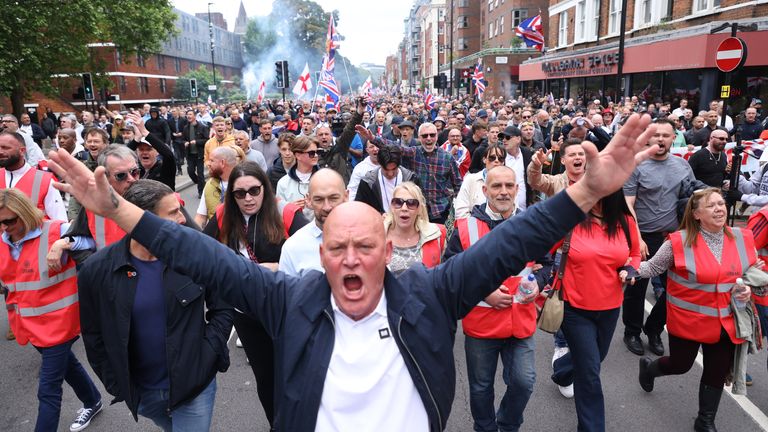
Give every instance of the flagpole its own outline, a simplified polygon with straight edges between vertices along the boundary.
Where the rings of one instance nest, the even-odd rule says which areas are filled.
[[[311,103],[311,107],[310,114],[313,113],[315,105],[316,97],[320,86],[319,84],[319,80],[318,80],[315,91],[314,96],[312,99]]]
[[[346,61],[345,57],[342,56],[342,58],[345,70],[346,75],[348,79],[348,83],[350,88],[350,93],[354,93],[353,90],[353,86],[352,88],[351,82],[347,68]]]

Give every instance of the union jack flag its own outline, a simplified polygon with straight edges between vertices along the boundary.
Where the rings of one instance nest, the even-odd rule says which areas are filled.
[[[481,100],[485,89],[484,75],[481,60],[479,60],[477,64],[474,72],[472,76],[473,83],[475,87],[475,93]]]
[[[539,15],[527,19],[520,23],[515,30],[516,35],[523,39],[527,47],[533,47],[539,51],[542,51],[544,47],[544,37],[542,33],[541,16]]]
[[[427,109],[431,110],[432,108],[433,110],[436,104],[436,101],[433,96],[428,90],[426,94],[424,102]]]

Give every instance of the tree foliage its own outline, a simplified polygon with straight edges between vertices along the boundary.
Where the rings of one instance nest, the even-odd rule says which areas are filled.
[[[213,72],[202,65],[197,68],[186,73],[177,80],[174,89],[173,98],[177,100],[191,100],[190,95],[190,79],[196,79],[198,94],[198,100],[203,101],[207,100],[209,95],[213,96],[213,92],[208,90],[208,86],[213,83]],[[228,83],[222,84],[222,77],[218,73],[216,77],[217,93],[217,101],[223,102],[237,100],[245,100],[245,96],[240,89],[240,80],[237,76],[233,78],[233,84]]]
[[[148,53],[159,52],[162,43],[174,34],[177,16],[173,11],[170,0],[113,0],[102,2],[75,0],[64,2],[56,0],[38,0],[34,1],[6,0],[0,11],[0,52],[7,53],[0,61],[0,93],[11,97],[14,112],[20,114],[27,91],[38,91],[53,95],[57,92],[51,77],[55,75],[89,71],[96,74],[96,85],[102,85],[106,82],[99,75],[106,65],[92,54],[89,44],[110,42],[115,44],[125,56],[139,52]]]

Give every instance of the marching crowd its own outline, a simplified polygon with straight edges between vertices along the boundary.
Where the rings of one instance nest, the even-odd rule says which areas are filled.
[[[84,430],[107,403],[70,348],[82,336],[90,367],[116,402],[124,402],[135,419],[143,415],[165,431],[208,431],[213,414],[217,376],[230,366],[227,343],[233,326],[257,382],[259,400],[273,430],[444,430],[455,393],[454,338],[461,320],[474,431],[519,431],[536,380],[534,338],[538,317],[547,314],[559,323],[553,330],[552,379],[564,397],[574,398],[579,431],[605,431],[605,416],[600,369],[621,316],[627,350],[639,356],[638,385],[649,393],[659,377],[688,372],[701,346],[704,358],[695,431],[716,431],[715,418],[724,385],[733,381],[735,393],[750,385],[745,356],[762,346],[762,331],[768,323],[767,275],[761,270],[768,255],[768,176],[764,167],[747,179],[734,172],[724,147],[727,141],[767,139],[766,119],[759,98],[732,119],[717,100],[696,114],[685,101],[647,103],[634,96],[618,102],[540,99],[442,100],[428,107],[417,96],[348,99],[333,109],[302,102],[179,105],[55,115],[50,109],[36,125],[28,116],[3,115],[0,136],[0,281],[9,317],[8,339],[31,345],[41,354],[36,431],[57,430],[65,380],[83,404],[69,430]],[[175,189],[184,164],[201,200],[190,212]],[[746,228],[729,227],[726,210],[740,202],[754,207]],[[494,381],[500,358],[506,387],[502,401],[494,402]],[[649,284],[658,299],[647,319],[643,308]],[[698,150],[688,160],[670,155],[672,146]]]

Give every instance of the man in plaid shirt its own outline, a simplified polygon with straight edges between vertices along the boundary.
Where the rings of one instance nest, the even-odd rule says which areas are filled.
[[[421,146],[411,147],[402,145],[402,166],[414,172],[418,179],[428,205],[428,213],[430,222],[443,224],[447,219],[453,199],[459,191],[461,184],[461,177],[456,163],[450,154],[436,145],[437,139],[437,129],[433,123],[423,123],[419,128],[418,136]],[[358,133],[365,136],[377,146],[388,145],[398,146],[396,142],[374,137],[371,132],[363,128],[357,128]]]

